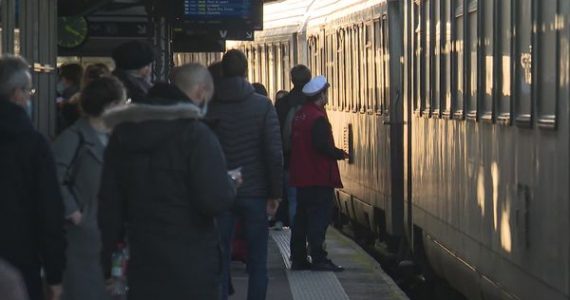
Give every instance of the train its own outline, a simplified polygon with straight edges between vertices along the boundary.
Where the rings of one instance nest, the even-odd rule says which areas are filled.
[[[289,69],[296,64],[305,64],[317,75],[326,75],[331,85],[327,110],[336,142],[351,153],[351,160],[339,162],[345,187],[336,191],[339,212],[343,217],[373,233],[376,240],[383,242],[394,252],[407,253],[400,248],[406,247],[420,267],[442,278],[469,299],[537,299],[570,300],[570,184],[569,169],[570,1],[558,0],[286,0],[266,3],[264,7],[264,31],[256,32],[254,41],[228,43],[229,47],[241,49],[249,59],[249,81],[263,83],[272,96],[280,89],[291,89]],[[207,64],[220,58],[220,54],[198,54],[176,53],[175,62],[201,61]]]

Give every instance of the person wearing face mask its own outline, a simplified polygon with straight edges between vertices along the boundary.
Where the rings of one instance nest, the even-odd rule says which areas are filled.
[[[105,155],[99,198],[99,223],[103,243],[102,260],[106,278],[110,277],[111,258],[117,244],[128,237],[130,256],[127,275],[129,299],[147,300],[164,299],[174,300],[191,299],[218,300],[220,289],[220,267],[221,254],[215,217],[232,206],[236,192],[233,180],[238,180],[237,176],[228,175],[224,156],[217,138],[201,120],[205,114],[214,90],[212,78],[206,68],[197,64],[189,64],[175,68],[171,77],[172,83],[160,83],[151,89],[146,101],[113,108],[103,116],[106,125],[113,130]]]
[[[59,180],[65,204],[65,216],[69,223],[66,233],[67,237],[67,263],[63,279],[63,285],[65,292],[63,299],[68,300],[100,300],[111,299],[105,290],[104,278],[100,262],[100,252],[101,246],[99,230],[97,224],[97,196],[101,174],[104,150],[108,142],[109,130],[104,126],[101,116],[104,111],[125,101],[127,96],[124,87],[120,81],[114,77],[103,77],[94,80],[84,88],[79,99],[79,103],[83,116],[75,123],[64,131],[55,141],[53,145]]]
[[[25,110],[33,94],[32,82],[28,63],[20,57],[4,55],[0,57],[0,190],[3,194],[0,198],[0,257],[18,270],[25,283],[28,295],[30,300],[59,299],[62,292],[61,285],[65,261],[64,213],[63,202],[56,176],[56,171],[52,153],[47,140],[34,128]],[[41,270],[45,272],[45,279],[50,287],[48,298],[44,298]]]
[[[134,103],[143,102],[149,90],[152,86],[151,78],[152,70],[152,64],[155,60],[155,53],[151,45],[143,41],[136,40],[122,44],[113,50],[112,55],[116,67],[112,74],[122,81],[127,90],[127,97]]]
[[[341,266],[334,264],[327,256],[324,246],[326,230],[331,220],[332,213],[334,188],[343,188],[337,162],[348,157],[347,153],[335,147],[330,124],[327,117],[325,107],[328,101],[328,92],[329,84],[324,76],[317,76],[307,83],[301,91],[307,96],[306,102],[295,115],[292,125],[290,171],[290,185],[297,188],[297,207],[291,237],[291,257],[293,270],[333,271],[337,272],[344,270]],[[307,258],[307,241],[310,250],[311,264]]]

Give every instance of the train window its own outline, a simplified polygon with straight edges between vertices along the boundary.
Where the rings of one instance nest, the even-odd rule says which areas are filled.
[[[351,97],[353,100],[352,111],[355,112],[359,110],[359,85],[360,87],[359,80],[360,53],[358,50],[359,46],[358,41],[359,36],[358,27],[354,26],[352,29],[351,49],[352,55],[352,63],[350,69],[352,73],[352,92]]]
[[[339,88],[338,89],[339,109],[343,110],[347,107],[346,102],[347,104],[346,93],[346,74],[345,69],[346,61],[346,57],[344,49],[345,39],[346,38],[344,29],[339,32],[338,39],[338,49],[337,54],[338,68],[337,66],[338,74],[338,84]]]
[[[557,1],[538,1],[537,18],[538,29],[537,38],[537,64],[536,77],[537,79],[536,90],[538,109],[538,116],[537,121],[540,128],[556,128],[556,120],[558,95],[559,69],[559,55],[560,43],[558,34],[559,30],[557,17],[559,13],[557,5]]]
[[[468,55],[468,67],[466,68],[467,80],[468,83],[467,88],[467,92],[465,96],[466,104],[466,114],[467,118],[474,120],[477,118],[478,82],[478,48],[479,42],[477,21],[478,15],[478,1],[471,0],[468,9],[467,17],[468,28],[467,32],[469,41],[466,45],[466,55]]]
[[[286,44],[281,45],[283,53],[283,88],[287,90],[289,90],[291,86],[290,69],[291,71],[291,56],[290,51],[289,42],[284,43]]]
[[[257,48],[254,44],[251,50],[252,66],[250,73],[249,79],[251,82],[255,82],[256,78],[257,69],[257,63],[258,59],[257,54],[258,53]]]
[[[382,38],[383,58],[382,65],[384,69],[383,72],[383,97],[384,101],[382,105],[383,105],[383,114],[389,115],[389,104],[391,100],[390,97],[390,70],[389,65],[390,67],[389,36],[389,30],[387,16],[385,15],[382,20]]]
[[[366,27],[366,38],[365,43],[366,51],[367,87],[366,93],[367,99],[366,105],[366,110],[368,113],[372,113],[374,109],[374,104],[376,97],[375,91],[376,79],[375,80],[376,75],[374,69],[374,43],[373,45],[374,37],[374,23],[367,23],[365,29]]]
[[[248,78],[250,81],[253,77],[252,72],[253,72],[253,68],[252,63],[254,59],[253,54],[252,56],[251,48],[248,46],[246,46],[245,51],[246,56],[248,59]]]
[[[383,35],[382,22],[379,20],[375,22],[375,45],[374,47],[376,52],[375,61],[375,65],[376,81],[375,88],[377,97],[374,110],[375,109],[377,114],[382,114],[383,110],[384,96],[384,89],[383,91],[385,85],[384,80],[384,66],[383,62],[384,58],[383,39]]]
[[[424,53],[425,57],[424,64],[424,77],[422,81],[424,85],[424,93],[423,115],[430,117],[433,90],[431,86],[432,80],[432,67],[433,69],[432,61],[433,53],[432,36],[433,28],[432,30],[433,19],[432,15],[431,2],[430,0],[426,0],[423,9],[424,10],[423,14],[425,22],[425,27],[424,36],[423,40],[425,40],[424,49],[425,49]]]
[[[333,109],[338,109],[339,107],[338,91],[339,87],[338,74],[338,59],[337,55],[338,51],[338,31],[330,35],[331,43],[330,53],[332,62],[331,67],[331,72],[330,76],[331,76],[334,83],[331,87],[331,91],[329,94],[330,97],[332,97],[333,105]]]
[[[501,1],[499,14],[500,20],[500,36],[498,40],[500,44],[499,49],[499,57],[500,55],[498,70],[501,70],[498,73],[500,85],[499,92],[498,105],[497,103],[498,112],[497,121],[508,124],[511,119],[511,112],[512,66],[512,38],[513,40],[512,14],[511,10],[512,8],[511,1]]]
[[[440,116],[441,87],[442,69],[442,55],[441,51],[442,43],[442,27],[441,0],[432,0],[433,10],[432,17],[432,23],[433,51],[432,63],[433,65],[433,78],[432,82],[433,92],[431,99],[432,116]]]
[[[524,127],[530,127],[532,123],[532,92],[531,94],[533,80],[532,67],[533,62],[532,43],[532,0],[520,0],[516,2],[516,30],[515,34],[516,38],[515,73],[515,94],[514,99],[516,99],[515,108],[517,125]]]
[[[441,90],[442,96],[442,100],[440,109],[445,117],[449,118],[451,114],[451,52],[452,44],[451,23],[452,17],[451,0],[446,0],[442,2],[442,39],[443,43],[442,48],[443,62],[442,73],[442,86]]]
[[[274,47],[275,62],[274,69],[274,73],[275,89],[272,94],[269,95],[271,99],[274,99],[275,95],[277,91],[283,89],[283,75],[282,71],[283,67],[283,59],[282,48],[281,43],[277,43]]]
[[[483,96],[480,111],[482,120],[487,121],[493,121],[494,113],[493,107],[495,71],[494,69],[495,61],[494,56],[495,25],[494,18],[494,0],[480,0],[483,7],[482,13],[483,23],[483,36],[481,50],[483,53],[483,64],[481,64],[483,74],[482,91]]]
[[[346,98],[345,102],[346,104],[345,111],[350,111],[353,107],[352,86],[352,65],[353,67],[352,54],[353,54],[351,49],[352,43],[352,28],[345,28],[345,41],[344,46],[345,62],[345,66],[344,70],[346,83],[345,86],[345,90],[344,94]]]
[[[267,90],[269,95],[273,95],[275,92],[275,77],[276,71],[275,73],[275,68],[277,61],[275,56],[276,56],[275,46],[273,44],[269,44],[268,47],[268,60],[267,58],[268,63],[267,68],[268,72],[267,76],[267,80],[265,83]]]
[[[460,119],[464,117],[464,107],[465,85],[465,52],[464,44],[465,30],[464,21],[465,22],[463,0],[455,0],[455,28],[454,32],[455,36],[455,43],[454,48],[455,54],[454,59],[455,59],[453,72],[454,76],[454,94],[453,111],[456,117]]]
[[[362,46],[362,27],[358,25],[354,25],[354,32],[353,38],[354,42],[353,47],[354,56],[353,54],[355,64],[352,66],[353,72],[353,82],[354,90],[355,106],[353,109],[354,112],[361,111],[362,107],[363,107],[362,103],[364,98],[362,97],[364,77],[363,76],[363,72],[365,72],[362,57],[364,53]]]
[[[422,110],[422,99],[423,95],[422,92],[423,88],[422,81],[423,56],[422,52],[423,46],[422,32],[424,29],[422,13],[422,8],[420,3],[416,2],[414,9],[415,34],[414,53],[414,85],[415,89],[414,108],[414,113],[419,116]]]

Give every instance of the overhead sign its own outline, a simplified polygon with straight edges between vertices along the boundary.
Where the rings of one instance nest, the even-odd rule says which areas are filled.
[[[247,41],[253,41],[254,39],[254,31],[252,30],[230,29],[221,29],[217,31],[219,33],[219,37],[222,39],[226,40]]]
[[[208,28],[240,28],[250,30],[263,30],[263,0],[176,0],[173,5],[171,1],[160,1],[164,3],[158,3],[160,10],[168,10],[167,15],[177,23],[181,23],[190,24],[195,27]],[[168,7],[165,3],[169,3]]]
[[[88,26],[89,32],[89,37],[118,37],[141,38],[145,38],[152,35],[152,27],[146,22],[113,22],[95,21],[97,22],[90,21]]]
[[[186,26],[180,27],[173,27],[173,31],[175,34],[175,38],[181,36],[208,36],[215,39],[224,40],[249,41],[254,41],[254,31],[246,29],[238,28],[217,28],[213,29],[201,28],[194,28],[191,26]]]

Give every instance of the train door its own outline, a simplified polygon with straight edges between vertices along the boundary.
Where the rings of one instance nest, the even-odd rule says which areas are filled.
[[[388,50],[387,64],[385,64],[389,81],[386,86],[388,95],[387,100],[385,117],[382,126],[389,126],[391,167],[391,194],[390,205],[387,209],[386,214],[386,227],[388,233],[393,236],[402,237],[404,233],[404,154],[403,142],[404,133],[402,89],[402,22],[400,1],[388,1],[387,8],[387,19],[383,20],[387,23],[383,27],[383,35],[386,43],[384,48]]]

